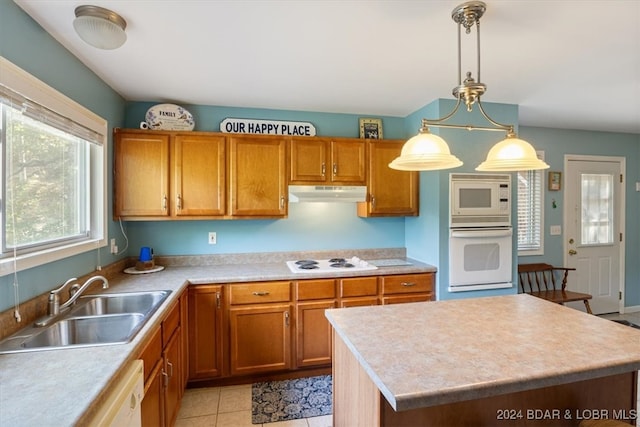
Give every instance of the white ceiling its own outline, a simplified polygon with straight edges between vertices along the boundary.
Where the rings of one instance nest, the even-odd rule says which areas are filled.
[[[246,107],[404,117],[438,98],[452,98],[451,90],[457,83],[457,26],[450,17],[452,9],[462,1],[408,0],[375,1],[371,0],[89,0],[13,0],[55,38],[127,100]],[[640,133],[640,0],[486,0],[487,11],[481,20],[482,80],[488,88],[482,100],[520,105],[520,125]],[[126,18],[128,39],[124,46],[111,52],[87,46],[75,33],[72,24],[76,5],[91,4],[108,8]],[[475,72],[475,50],[463,57],[464,69]],[[473,37],[465,43],[473,47]]]

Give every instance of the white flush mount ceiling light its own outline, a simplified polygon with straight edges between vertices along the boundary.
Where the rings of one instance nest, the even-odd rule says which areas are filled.
[[[84,5],[76,7],[75,12],[76,19],[73,22],[74,29],[83,41],[97,48],[108,50],[116,49],[123,45],[127,39],[125,31],[127,23],[121,16],[114,12],[101,7],[88,5]]]
[[[486,85],[480,82],[480,19],[486,10],[486,4],[481,1],[472,1],[461,4],[452,10],[452,18],[458,25],[458,84],[452,92],[457,101],[453,111],[440,119],[423,119],[419,133],[404,144],[401,154],[388,165],[392,169],[414,171],[449,169],[460,166],[464,163],[450,153],[447,143],[440,137],[430,133],[429,127],[436,127],[472,130],[501,131],[506,133],[506,138],[494,146],[489,152],[486,160],[477,167],[477,171],[515,171],[545,169],[550,166],[537,158],[535,150],[530,144],[516,136],[513,125],[501,124],[490,118],[483,108],[480,98],[486,92]],[[466,73],[466,79],[462,79],[461,51],[462,27],[468,35],[475,24],[477,32],[477,82],[470,71]],[[462,125],[445,123],[455,115],[462,103],[466,105],[467,112],[471,112],[475,103],[483,117],[489,122],[490,126]]]

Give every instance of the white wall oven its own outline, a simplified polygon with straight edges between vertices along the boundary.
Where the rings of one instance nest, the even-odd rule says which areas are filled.
[[[490,289],[512,288],[512,227],[501,227],[503,228],[450,229],[449,254],[449,292],[455,292]]]
[[[450,223],[449,256],[449,292],[457,292],[478,290],[508,288],[512,287],[512,246],[513,234],[511,224],[511,176],[507,174],[450,174]]]

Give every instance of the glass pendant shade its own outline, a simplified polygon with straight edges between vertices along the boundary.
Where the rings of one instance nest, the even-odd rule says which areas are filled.
[[[489,152],[485,161],[480,164],[476,169],[478,171],[494,171],[498,172],[502,171],[506,172],[547,169],[550,166],[537,157],[535,150],[529,143],[510,134],[503,140],[494,145]]]
[[[447,169],[458,167],[464,163],[451,154],[447,143],[440,137],[431,133],[426,129],[421,129],[417,135],[409,139],[403,146],[400,156],[393,160],[388,166],[393,169],[407,171],[423,171]]]
[[[121,17],[115,13],[109,10],[95,6],[80,6],[75,10],[76,18],[73,22],[74,29],[82,40],[90,45],[101,49],[110,50],[118,48],[124,44],[127,38],[125,31],[126,25],[126,21]]]

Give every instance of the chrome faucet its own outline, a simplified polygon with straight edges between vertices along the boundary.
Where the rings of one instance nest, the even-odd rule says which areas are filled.
[[[106,290],[109,286],[108,280],[105,277],[97,275],[90,278],[81,286],[77,284],[73,285],[70,290],[70,298],[59,308],[62,310],[67,308],[76,303],[76,301],[89,286],[94,282],[100,280],[103,282],[102,288]]]
[[[69,279],[62,285],[58,288],[51,291],[49,295],[48,302],[48,316],[54,316],[59,314],[60,307],[59,300],[59,293],[68,285],[78,280],[76,277]]]

